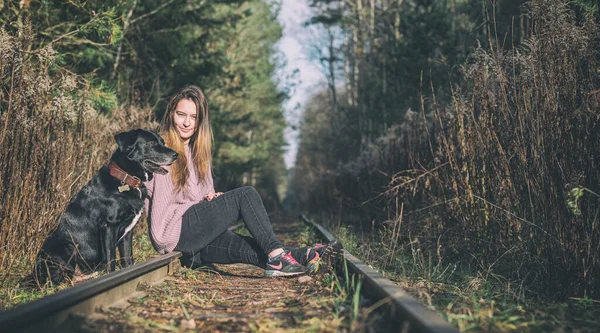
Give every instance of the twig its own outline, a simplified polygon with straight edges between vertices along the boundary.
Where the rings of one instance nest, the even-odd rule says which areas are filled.
[[[596,303],[600,304],[600,300],[589,299],[583,298],[573,297],[569,297],[567,298],[571,300],[582,301]]]
[[[175,1],[173,0],[171,0],[167,2],[162,4],[152,11],[140,16],[133,20],[131,20],[130,24],[133,24],[138,21],[142,19],[155,14],[163,8],[169,5]]]
[[[496,205],[477,195],[473,194],[473,198],[474,197],[494,207],[512,216],[525,223],[535,227],[539,229],[545,233],[549,236],[551,236],[548,232],[541,227],[535,224],[534,223],[524,219],[509,211],[501,207]]]
[[[95,16],[89,21],[77,29],[62,35],[51,41],[50,44],[53,44],[61,40],[62,39],[77,33],[97,19],[97,16]]]
[[[582,189],[598,197],[600,197],[600,195],[594,192],[587,188],[583,187]]]
[[[190,316],[185,307],[182,301],[180,300],[182,299],[178,299],[178,300],[183,311],[187,320],[190,320]]]
[[[0,145],[3,143],[8,125],[10,117],[9,117],[12,105],[14,89],[14,74],[15,70],[14,65],[11,69],[11,79],[8,105],[7,107],[7,111],[5,115],[5,122],[4,127],[2,131],[2,135],[0,137]]]
[[[117,52],[114,65],[113,66],[113,71],[111,74],[111,79],[114,79],[120,60],[123,42],[126,31],[130,23],[131,15],[132,17],[133,12],[137,5],[137,0],[134,0],[133,4],[128,13],[125,20],[124,25],[123,23],[122,37],[119,43],[117,50]]]
[[[360,204],[363,205],[378,198],[391,192],[392,191],[404,186],[412,182],[417,181],[423,177],[427,175],[448,164],[448,162],[445,163],[441,164],[430,170],[426,170],[425,172],[420,175],[416,177],[406,181],[398,185],[393,186],[392,188],[385,191],[372,198],[365,201]]]

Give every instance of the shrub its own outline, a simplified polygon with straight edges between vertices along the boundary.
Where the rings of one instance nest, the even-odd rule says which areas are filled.
[[[13,37],[4,30],[0,30],[0,143],[2,154],[0,165],[0,260],[1,282],[11,283],[30,271],[36,255],[47,235],[56,227],[59,216],[66,206],[71,196],[81,188],[110,156],[115,146],[112,136],[120,131],[138,127],[154,128],[151,110],[128,107],[122,107],[112,111],[109,116],[98,114],[92,106],[94,101],[86,80],[60,67],[57,62],[60,55],[53,50],[52,45],[38,49],[32,47],[32,38],[30,26],[26,26]]]

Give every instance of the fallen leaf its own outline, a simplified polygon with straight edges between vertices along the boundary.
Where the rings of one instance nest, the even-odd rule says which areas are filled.
[[[194,329],[196,328],[196,324],[194,319],[192,317],[190,320],[182,319],[180,323],[180,328],[183,329]]]
[[[307,283],[314,280],[313,279],[313,278],[309,276],[305,275],[298,278],[298,280],[299,283]]]

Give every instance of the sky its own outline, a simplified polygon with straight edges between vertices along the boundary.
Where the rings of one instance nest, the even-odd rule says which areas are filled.
[[[305,46],[307,36],[311,35],[309,29],[302,27],[302,23],[308,20],[311,16],[311,10],[306,0],[281,0],[281,8],[278,19],[283,28],[283,35],[276,47],[285,57],[287,64],[276,73],[278,80],[283,81],[298,69],[297,75],[287,81],[297,83],[290,95],[290,99],[285,102],[283,106],[288,125],[285,130],[285,139],[289,143],[284,158],[287,169],[293,167],[298,149],[298,131],[297,126],[308,101],[313,94],[324,85],[325,79],[316,65],[309,61],[308,50]]]

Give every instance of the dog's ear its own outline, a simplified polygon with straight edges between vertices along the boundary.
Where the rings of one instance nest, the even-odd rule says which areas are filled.
[[[118,133],[114,138],[118,145],[120,151],[124,153],[127,153],[133,145],[137,136],[137,130],[133,130],[133,131]]]

